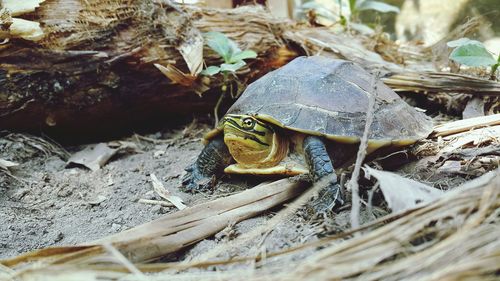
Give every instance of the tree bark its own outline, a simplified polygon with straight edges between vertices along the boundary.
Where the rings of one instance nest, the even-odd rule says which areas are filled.
[[[250,49],[258,52],[258,58],[251,61],[229,82],[240,90],[247,84],[299,55],[325,55],[354,61],[370,71],[378,73],[391,88],[403,91],[459,92],[489,94],[497,100],[500,93],[500,83],[468,76],[437,72],[431,63],[403,64],[398,47],[394,43],[374,42],[372,38],[347,33],[337,34],[326,28],[314,27],[275,18],[261,7],[248,6],[227,10],[209,9],[186,5],[177,5],[165,0],[118,0],[96,1],[72,0],[47,0],[31,12],[13,13],[6,19],[0,15],[0,38],[6,35],[2,31],[10,28],[9,41],[0,45],[0,129],[19,131],[43,132],[61,140],[61,136],[82,142],[87,137],[103,137],[154,126],[199,114],[211,113],[221,94],[222,79],[204,77],[198,74],[203,65],[218,65],[223,61],[203,43],[202,33],[210,31],[220,31],[235,41],[241,49]],[[25,34],[12,32],[16,17],[40,24],[41,34]]]
[[[41,132],[77,138],[109,132],[123,133],[123,129],[133,130],[142,127],[147,123],[174,121],[183,117],[212,112],[220,93],[221,80],[215,79],[210,80],[198,78],[190,69],[189,60],[198,60],[182,53],[183,49],[203,47],[201,33],[208,31],[221,31],[237,42],[241,48],[255,50],[259,55],[259,59],[252,62],[237,76],[243,85],[283,63],[276,60],[280,49],[285,45],[279,34],[288,24],[274,19],[261,8],[243,8],[232,10],[201,9],[187,6],[182,8],[167,1],[130,0],[102,1],[58,0],[47,0],[32,12],[21,15],[25,19],[39,22],[44,34],[40,40],[28,40],[21,38],[10,38],[9,42],[0,46],[0,129]],[[171,66],[181,71],[180,76],[186,82],[169,80],[154,65]],[[217,65],[221,63],[217,55],[205,47],[203,59],[207,65]],[[202,90],[212,88],[202,94]]]

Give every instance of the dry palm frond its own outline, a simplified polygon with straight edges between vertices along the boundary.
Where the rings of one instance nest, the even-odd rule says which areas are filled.
[[[42,263],[46,265],[55,264],[89,264],[113,261],[113,257],[108,254],[101,244],[111,244],[133,262],[139,263],[155,259],[183,248],[212,235],[225,228],[228,224],[240,221],[258,214],[284,202],[298,195],[304,189],[304,182],[295,182],[288,179],[284,179],[274,182],[260,185],[235,195],[221,198],[167,215],[161,218],[126,231],[81,246],[57,247],[51,247],[18,256],[14,258],[0,261],[1,264],[11,267],[30,269],[30,262],[37,261],[39,267]]]
[[[51,155],[55,155],[65,160],[69,157],[69,153],[61,146],[55,142],[50,140],[46,137],[44,138],[28,134],[14,133],[10,133],[6,131],[0,131],[0,135],[4,139],[9,141],[13,143],[22,144],[24,150],[37,151],[47,157]]]
[[[241,257],[220,261],[203,261],[162,264],[134,264],[136,268],[144,272],[153,272],[168,269],[190,269],[198,268],[197,271],[165,272],[149,276],[148,280],[191,280],[203,278],[203,280],[389,280],[493,280],[500,267],[500,243],[498,239],[500,218],[500,170],[495,170],[448,193],[438,200],[403,213],[382,218],[362,228],[277,253],[268,253],[266,260],[258,257]],[[23,280],[38,278],[45,280],[42,276],[51,276],[53,281],[56,276],[63,280],[118,280],[141,280],[143,276],[126,272],[126,267],[119,263],[112,264],[94,259],[78,262],[61,260],[57,263],[32,266],[28,264],[14,266],[11,261],[8,275]],[[199,269],[203,267],[232,264],[241,265],[227,268],[217,272]],[[337,238],[350,236],[354,232],[362,232],[359,236],[339,242]],[[319,246],[323,247],[306,257],[299,255],[305,251],[314,249]],[[260,260],[259,267],[255,269],[255,262]],[[154,249],[153,245],[149,245],[148,249]]]

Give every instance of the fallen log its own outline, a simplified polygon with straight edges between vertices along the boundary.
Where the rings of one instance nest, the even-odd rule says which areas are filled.
[[[243,48],[255,50],[259,55],[259,60],[255,61],[238,76],[243,83],[267,72],[273,67],[273,58],[284,44],[277,34],[284,27],[284,23],[274,19],[260,8],[228,10],[224,11],[186,7],[182,8],[167,1],[76,1],[50,0],[42,3],[34,11],[20,15],[39,24],[43,35],[35,38],[25,35],[21,38],[14,36],[12,30],[7,42],[0,46],[0,129],[71,134],[80,137],[90,133],[101,135],[111,128],[116,131],[126,128],[131,129],[147,121],[156,120],[160,122],[181,116],[191,117],[193,113],[207,113],[212,111],[220,93],[218,81],[213,81],[210,87],[216,90],[206,91],[201,99],[195,84],[187,86],[169,81],[154,65],[173,66],[184,74],[185,78],[195,80],[204,60],[209,65],[221,62],[215,53],[207,49],[203,51],[202,31],[219,31],[225,33]],[[0,26],[5,27],[6,21],[0,21]],[[111,3],[115,9],[108,9]]]
[[[105,136],[157,125],[197,114],[211,113],[221,93],[222,79],[202,77],[198,72],[206,65],[220,65],[221,59],[203,43],[203,32],[216,31],[224,33],[242,48],[257,51],[258,57],[237,73],[238,85],[245,85],[297,56],[318,54],[352,60],[373,72],[380,72],[385,82],[394,89],[404,91],[464,92],[497,96],[500,92],[500,83],[470,76],[439,73],[429,62],[424,69],[421,65],[403,65],[385,60],[366,43],[367,37],[347,33],[337,34],[325,28],[313,27],[275,18],[261,7],[249,6],[228,10],[221,10],[174,4],[169,1],[125,0],[102,1],[62,0],[40,0],[39,7],[25,8],[9,12],[0,17],[0,28],[8,31],[0,34],[0,39],[6,39],[0,46],[0,129],[19,131],[43,132],[57,138],[62,136],[83,141],[86,136]],[[397,52],[397,46],[389,46],[393,52]]]

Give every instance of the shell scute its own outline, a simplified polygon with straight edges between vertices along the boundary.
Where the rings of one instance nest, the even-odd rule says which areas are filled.
[[[373,76],[354,63],[347,61],[318,56],[300,57],[279,69],[271,72],[249,85],[242,95],[228,111],[229,114],[250,114],[284,128],[304,133],[319,135],[346,142],[354,142],[360,139],[364,130],[370,97],[373,93],[372,85],[373,81]],[[432,130],[432,122],[430,118],[407,104],[391,89],[380,81],[376,81],[376,101],[373,119],[369,135],[369,140],[389,143],[406,143],[427,137]]]

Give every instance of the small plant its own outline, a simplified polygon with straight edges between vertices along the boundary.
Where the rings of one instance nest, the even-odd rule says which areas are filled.
[[[380,1],[368,0],[348,0],[349,4],[350,19],[349,20],[351,23],[351,27],[359,32],[369,34],[374,30],[367,25],[355,22],[360,22],[359,17],[360,12],[365,11],[375,11],[381,13],[391,13],[389,12],[399,13],[400,9],[397,7]],[[347,20],[343,20],[345,21],[344,27],[347,23]],[[343,0],[337,0],[340,2]]]
[[[368,0],[349,0],[349,6],[351,13],[351,15],[356,15],[360,12],[366,10],[371,10],[383,13],[387,13],[392,12],[399,13],[400,11],[398,7],[382,2],[378,1]]]
[[[338,7],[337,13],[328,9],[324,5],[320,4],[313,0],[312,1],[308,1],[302,4],[299,9],[301,11],[314,11],[316,15],[338,23],[345,27],[348,26],[349,22],[357,21],[359,13],[362,11],[371,10],[383,13],[387,13],[392,12],[399,13],[400,11],[398,7],[380,1],[368,0],[335,0]],[[359,27],[359,24],[355,25]]]
[[[468,38],[462,38],[457,40],[451,41],[447,43],[448,47],[454,48],[449,57],[452,60],[456,62],[467,66],[476,67],[491,67],[491,74],[490,72],[491,79],[495,79],[495,74],[500,64],[500,53],[496,60],[492,53],[488,51],[482,42],[476,40],[472,40]]]
[[[225,74],[234,73],[239,69],[246,65],[244,59],[256,58],[257,56],[256,52],[249,50],[242,50],[238,47],[236,43],[223,34],[219,32],[209,32],[205,34],[205,38],[208,46],[214,51],[222,57],[225,62],[218,66],[209,66],[200,73],[208,76],[213,76],[219,73]]]
[[[243,60],[257,57],[257,53],[251,50],[241,50],[234,41],[230,40],[227,36],[219,32],[209,32],[204,34],[207,45],[215,52],[222,57],[224,62],[218,66],[213,65],[208,67],[201,72],[202,75],[210,76],[214,76],[220,73],[223,77],[222,93],[218,100],[214,109],[214,113],[216,124],[218,124],[218,109],[227,91],[228,83],[230,87],[230,94],[235,99],[237,95],[233,94],[232,84],[229,79],[229,75],[233,75],[235,78],[235,72],[247,64]]]

